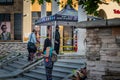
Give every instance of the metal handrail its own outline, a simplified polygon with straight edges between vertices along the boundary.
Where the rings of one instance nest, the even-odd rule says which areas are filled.
[[[1,63],[0,62],[0,67],[2,67],[2,66],[7,64],[15,60],[15,59],[19,59],[17,58],[21,57],[25,55],[24,53],[16,52],[12,52],[12,53],[4,58],[0,61]]]
[[[12,72],[10,73],[12,74],[2,74],[0,75],[0,79],[9,79],[17,76],[25,72],[26,72],[34,67],[38,65],[42,65],[43,63],[43,57],[42,55],[41,59],[38,60],[34,62],[28,66],[21,69],[17,69],[16,71]]]

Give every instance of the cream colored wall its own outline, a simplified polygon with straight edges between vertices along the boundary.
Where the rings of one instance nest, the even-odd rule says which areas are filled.
[[[73,4],[76,4],[76,6],[73,6],[77,11],[78,9],[77,1],[75,0],[73,0]],[[59,1],[64,3],[64,6],[67,2],[67,0],[61,0]],[[64,8],[60,5],[59,8],[60,10]]]
[[[32,11],[41,11],[41,5],[38,4],[37,0],[35,0],[35,2],[32,6]],[[47,11],[51,11],[51,3],[47,3],[46,5],[46,9]],[[76,0],[72,1],[75,3],[76,3],[76,7],[74,7],[77,11],[78,9],[78,4],[77,6]],[[63,1],[65,5],[67,0],[60,0],[61,3]],[[63,7],[59,6],[60,11]]]
[[[63,46],[62,48],[63,44],[63,26],[60,25],[59,27],[60,37],[60,51],[63,51]]]
[[[103,4],[101,5],[100,5],[99,9],[103,9],[105,12],[107,16],[107,19],[114,18],[120,18],[120,14],[114,14],[114,10],[113,12],[114,9],[120,10],[120,5],[118,5],[118,3],[110,1],[108,5]]]
[[[36,11],[41,11],[41,5],[38,4],[37,0],[35,0],[35,3],[30,7],[32,7],[32,11],[38,12]],[[47,11],[51,11],[51,3],[46,3],[46,7],[47,5],[46,9]]]
[[[32,4],[31,8],[32,6],[32,11],[41,11],[41,7],[38,3],[37,0],[35,0],[35,2],[36,3]]]
[[[32,21],[31,14],[31,1],[29,0],[24,0],[23,5],[24,6],[23,11],[23,42],[26,42],[30,33],[31,33],[31,28],[32,30],[31,23],[31,19]]]

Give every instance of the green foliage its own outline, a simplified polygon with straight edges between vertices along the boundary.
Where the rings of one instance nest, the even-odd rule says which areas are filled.
[[[38,2],[40,5],[43,4],[44,0],[38,0]]]
[[[50,3],[52,1],[50,0],[46,0],[46,2]]]
[[[97,14],[98,16],[98,11],[97,10],[99,7],[99,3],[101,3],[101,0],[90,0],[82,1],[82,0],[78,3],[84,6],[82,7],[86,10],[84,11],[87,11],[87,14],[92,14],[96,16]]]
[[[35,0],[31,0],[31,3],[34,4]]]
[[[78,4],[78,5],[82,5],[82,6],[85,10],[87,13],[87,14],[91,14],[97,16],[99,11],[96,10],[99,8],[99,4],[106,4],[105,1],[106,0],[76,0],[76,1]],[[77,5],[75,2],[74,4],[75,0],[73,3],[73,0],[67,0],[67,3],[62,2],[64,1],[60,2],[57,2],[57,4],[62,6],[62,7],[66,6],[64,5],[67,4],[75,6]],[[38,2],[40,5],[44,3],[42,2],[45,0],[38,0]],[[120,0],[112,0],[118,3],[120,3]],[[45,1],[50,3],[51,1],[52,0],[47,0]],[[35,0],[30,0],[32,1],[32,5],[35,1]],[[56,1],[58,0],[54,0]]]
[[[67,0],[67,4],[71,5],[73,2],[72,0]]]
[[[38,0],[37,0],[39,4],[40,5],[44,3],[44,0]],[[45,0],[46,2],[50,3],[52,1],[50,0]],[[31,0],[32,4],[34,4],[35,0]]]

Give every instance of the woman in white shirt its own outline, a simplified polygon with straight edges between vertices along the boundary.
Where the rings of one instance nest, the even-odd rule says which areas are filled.
[[[36,45],[37,39],[36,41],[36,37],[35,33],[36,35],[36,30],[34,28],[32,32],[29,36],[28,40],[28,49],[27,47],[29,53],[28,57],[28,61],[33,61],[34,55],[35,54],[37,49]],[[30,47],[29,43],[30,43],[36,46],[35,47],[34,49],[30,49],[29,47]]]

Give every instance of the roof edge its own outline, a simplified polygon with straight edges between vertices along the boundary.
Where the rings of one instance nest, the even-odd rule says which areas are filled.
[[[101,20],[89,21],[83,21],[78,23],[76,27],[81,28],[97,28],[110,27],[120,27],[120,18],[114,18],[112,19]]]

